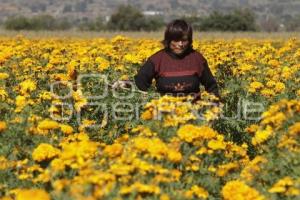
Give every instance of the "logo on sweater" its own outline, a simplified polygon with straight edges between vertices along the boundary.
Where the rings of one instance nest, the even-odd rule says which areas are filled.
[[[173,90],[177,92],[184,91],[189,87],[193,86],[192,85],[192,83],[189,83],[183,82],[181,83],[176,83],[175,85],[175,83],[168,85],[166,85],[166,87]]]

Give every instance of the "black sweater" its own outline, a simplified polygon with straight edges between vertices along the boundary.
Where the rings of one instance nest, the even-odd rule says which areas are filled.
[[[219,95],[217,83],[210,70],[207,63],[206,59],[202,55],[202,54],[196,51],[191,48],[187,50],[181,55],[174,54],[171,50],[165,48],[152,55],[140,69],[137,74],[134,78],[137,86],[140,90],[145,91],[150,87],[152,82],[153,78],[155,78],[157,91],[162,94],[166,94],[166,93],[174,95],[181,94],[194,94],[199,93],[200,89],[200,83],[204,86],[206,91],[215,95],[219,97]]]

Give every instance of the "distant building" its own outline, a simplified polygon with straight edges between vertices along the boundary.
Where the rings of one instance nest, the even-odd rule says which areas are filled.
[[[142,13],[144,14],[142,15],[149,16],[162,15],[163,13],[164,12],[156,11],[143,11]]]
[[[108,15],[104,17],[104,20],[106,23],[110,20],[111,16],[108,16]]]

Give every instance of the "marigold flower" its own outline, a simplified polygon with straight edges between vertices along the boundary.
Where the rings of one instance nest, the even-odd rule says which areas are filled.
[[[22,110],[27,104],[26,97],[24,96],[18,95],[16,98],[16,103],[15,101],[16,107],[15,112],[17,113],[22,111]]]
[[[37,128],[41,130],[47,130],[56,129],[60,127],[60,124],[57,122],[52,120],[46,119],[44,120],[39,123]]]
[[[211,139],[216,137],[217,136],[217,132],[216,132],[212,129],[206,126],[203,126],[199,127],[194,125],[188,124],[187,125],[183,125],[177,132],[177,134],[181,140],[183,140],[190,143],[191,142],[195,141],[193,140],[198,140]]]
[[[2,131],[6,130],[7,127],[6,122],[2,121],[0,121],[0,132],[4,132]]]
[[[29,200],[27,199],[34,200],[51,200],[50,195],[45,191],[41,189],[16,189],[10,192],[13,193],[16,195],[16,200]]]
[[[271,193],[284,193],[285,195],[292,196],[296,196],[300,194],[300,190],[294,187],[295,182],[292,178],[287,176],[277,181],[268,191]]]
[[[20,93],[23,95],[29,94],[31,92],[36,90],[36,83],[33,81],[29,79],[30,80],[26,80],[20,83]]]
[[[50,144],[42,143],[33,151],[32,156],[34,160],[39,162],[45,160],[49,160],[55,157],[60,153],[59,149],[55,148],[51,145]]]
[[[195,185],[191,187],[191,189],[185,192],[185,197],[190,198],[194,197],[192,196],[194,195],[199,198],[207,199],[209,195],[209,193],[203,188],[199,186]]]
[[[9,74],[5,73],[0,73],[0,80],[3,80],[8,78],[9,76]]]
[[[73,129],[72,126],[63,124],[58,125],[60,126],[61,130],[63,133],[68,135],[72,133],[73,133]]]
[[[2,101],[7,100],[5,99],[9,96],[8,95],[5,89],[1,88],[0,89],[0,98]]]
[[[116,157],[122,154],[123,150],[123,146],[120,144],[116,143],[116,144],[109,145],[105,147],[104,152],[106,154],[110,156],[111,157]]]
[[[223,197],[224,197],[224,200],[241,200],[239,199],[248,200],[263,200],[266,198],[260,194],[259,193],[259,192],[245,184],[244,182],[238,180],[234,180],[226,183],[221,192]]]
[[[263,88],[263,84],[259,82],[255,81],[256,82],[252,82],[249,87],[248,91],[252,93],[256,92],[256,90]]]
[[[253,145],[257,145],[262,143],[264,142],[271,137],[273,133],[273,129],[269,126],[267,126],[267,128],[263,130],[260,130],[256,131],[255,135],[252,139],[252,143]]]
[[[172,162],[177,163],[181,161],[182,159],[182,155],[181,153],[174,150],[169,150],[167,155],[169,160]]]

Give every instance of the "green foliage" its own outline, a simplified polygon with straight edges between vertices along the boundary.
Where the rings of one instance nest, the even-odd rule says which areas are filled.
[[[300,29],[300,15],[298,15],[286,21],[286,30],[289,31],[299,31]]]
[[[67,18],[57,19],[50,15],[40,15],[29,18],[29,17],[20,16],[8,18],[3,24],[5,29],[12,30],[66,30],[72,28],[73,26],[83,31],[94,31],[109,30],[132,31],[156,31],[164,26],[164,22],[162,16],[151,16],[147,17],[143,15],[141,11],[134,7],[130,6],[126,6],[122,5],[118,9],[111,17],[109,21],[107,22],[100,16],[94,19],[83,19],[76,21],[72,24]]]
[[[251,11],[247,10],[235,10],[234,12],[226,14],[223,14],[219,12],[214,12],[209,15],[210,16],[204,17],[198,17],[194,16],[190,17],[186,17],[186,20],[192,24],[195,30],[204,31],[256,31],[257,29],[255,22],[255,17],[254,15]]]
[[[19,30],[30,29],[31,27],[31,25],[29,21],[26,17],[20,16],[19,17],[15,17],[9,18],[4,22],[4,27],[9,30]]]
[[[148,31],[153,30],[151,31],[157,30],[162,27],[164,23],[163,22],[162,18],[158,17],[145,17],[139,10],[134,7],[130,6],[121,5],[118,9],[111,17],[107,25],[108,29],[112,30],[133,31],[139,31],[144,30]]]
[[[79,27],[78,25],[79,30],[86,31],[97,31],[106,30],[107,28],[103,18],[99,16],[100,17],[98,17],[94,20],[89,20],[79,23]]]
[[[72,28],[70,22],[66,19],[56,19],[50,15],[39,15],[31,18],[29,18],[22,16],[8,18],[4,23],[4,27],[9,30],[64,30]]]
[[[216,31],[254,31],[256,30],[255,25],[255,18],[253,14],[249,10],[239,11],[237,10],[233,12],[228,14],[224,14],[217,12],[215,12],[210,15],[206,18],[203,19],[201,24],[200,26],[203,31],[213,30]]]

